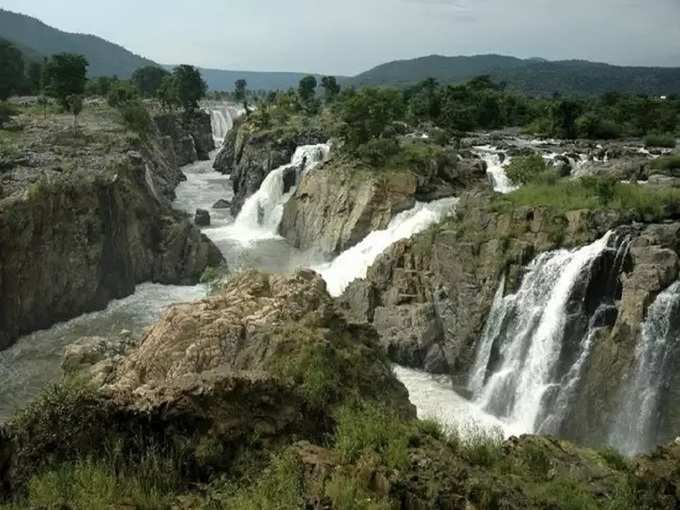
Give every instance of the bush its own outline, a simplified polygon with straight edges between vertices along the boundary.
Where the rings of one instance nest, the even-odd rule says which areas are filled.
[[[355,462],[364,454],[368,452],[375,452],[390,469],[400,469],[408,463],[408,447],[411,429],[408,425],[388,410],[378,408],[374,405],[362,405],[357,407],[347,406],[340,409],[337,414],[337,426],[335,436],[335,448],[340,454],[344,462],[349,463]]]
[[[672,154],[672,155],[661,157],[655,160],[650,164],[651,168],[658,170],[675,170],[680,169],[680,154]]]
[[[532,154],[528,156],[522,156],[513,158],[506,169],[506,174],[514,184],[527,184],[533,181],[546,172],[548,168],[542,156],[536,154]]]
[[[488,429],[474,426],[470,426],[461,434],[460,445],[462,455],[472,464],[487,467],[494,466],[502,457],[503,453],[502,449],[503,441],[502,429]]]
[[[377,498],[366,489],[360,481],[354,477],[348,476],[341,472],[337,472],[329,482],[326,488],[326,494],[330,499],[333,504],[333,510],[391,510],[394,506],[389,501]]]
[[[118,105],[118,109],[122,117],[124,124],[127,128],[143,138],[149,134],[152,130],[153,122],[149,113],[143,104],[140,101],[134,100],[133,101],[123,102]]]
[[[136,88],[125,82],[116,82],[112,87],[107,97],[107,102],[111,107],[116,108],[125,104],[126,103],[136,100],[138,96]]]
[[[644,142],[646,147],[653,147],[672,148],[676,148],[676,139],[674,135],[670,134],[663,134],[658,133],[654,134],[646,135]]]
[[[0,129],[10,120],[12,116],[18,115],[18,110],[11,104],[7,102],[0,102]]]
[[[372,166],[377,167],[381,167],[385,165],[389,158],[399,151],[399,142],[394,138],[375,138],[359,146],[356,150],[356,155],[361,159]]]

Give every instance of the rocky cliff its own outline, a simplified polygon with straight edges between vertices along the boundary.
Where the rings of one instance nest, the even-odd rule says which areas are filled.
[[[234,128],[227,134],[224,144],[216,158],[214,168],[222,173],[231,175],[234,192],[234,197],[231,208],[232,214],[236,216],[247,198],[258,190],[265,177],[273,170],[284,164],[289,163],[295,151],[298,146],[324,143],[328,140],[328,136],[322,129],[301,126],[262,130],[255,127],[244,118],[235,123]]]
[[[208,160],[210,152],[215,149],[215,144],[213,139],[210,115],[202,110],[189,113],[176,113],[158,114],[154,116],[154,124],[160,135],[160,143],[175,155],[175,162],[177,166],[183,166],[199,160]]]
[[[145,142],[125,132],[110,110],[85,113],[78,136],[73,135],[66,116],[51,119],[47,127],[27,117],[20,147],[27,154],[23,162],[1,176],[0,199],[0,347],[6,347],[18,336],[105,306],[110,300],[130,295],[138,282],[151,281],[163,283],[195,283],[208,265],[219,263],[221,256],[217,248],[180,214],[173,211],[168,200],[183,174],[174,163],[175,154],[166,150],[163,141],[151,135]]]
[[[315,250],[325,257],[330,258],[355,245],[373,231],[384,229],[397,214],[414,206],[416,200],[427,201],[451,196],[465,189],[486,185],[485,163],[476,159],[459,160],[456,154],[451,154],[446,157],[434,158],[423,164],[415,164],[410,168],[372,168],[358,160],[344,155],[337,155],[324,165],[305,175],[293,196],[285,206],[279,232],[294,246],[303,250]]]

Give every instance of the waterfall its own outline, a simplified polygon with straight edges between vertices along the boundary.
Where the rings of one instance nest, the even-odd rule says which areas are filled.
[[[506,194],[514,191],[519,188],[513,184],[507,176],[505,172],[505,168],[510,162],[510,157],[502,157],[500,153],[493,147],[489,146],[479,146],[474,148],[480,157],[487,163],[487,174],[495,192]]]
[[[612,233],[592,244],[577,250],[559,250],[542,254],[531,263],[518,291],[503,298],[501,289],[497,295],[483,335],[478,345],[477,358],[469,380],[469,387],[474,393],[476,402],[489,412],[524,432],[553,432],[559,425],[560,410],[565,400],[569,400],[573,386],[577,384],[583,364],[589,355],[594,327],[601,325],[597,311],[588,316],[586,296],[595,263],[607,250]],[[615,253],[615,266],[622,257],[619,244]],[[568,365],[566,374],[560,374],[560,366]],[[601,297],[606,302],[614,300],[610,295]],[[603,286],[611,286],[609,277]]]
[[[347,250],[341,254],[331,262],[314,267],[322,276],[327,283],[329,293],[336,297],[342,294],[347,287],[352,281],[366,277],[368,269],[383,252],[392,245],[400,240],[406,239],[426,229],[452,213],[458,200],[454,198],[446,198],[429,203],[417,203],[415,207],[401,213],[394,217],[386,229],[372,232],[358,244]]]
[[[213,109],[209,110],[211,121],[213,138],[217,147],[220,147],[224,142],[226,136],[233,126],[233,118],[228,108],[222,109]]]
[[[303,175],[310,171],[328,158],[330,150],[330,145],[326,144],[298,146],[290,163],[282,166],[269,173],[262,183],[258,191],[246,200],[235,222],[235,227],[242,231],[254,231],[271,237],[278,235],[278,229],[283,213],[283,208],[295,191]]]
[[[658,296],[648,311],[646,321],[642,324],[640,339],[635,352],[635,364],[633,370],[621,391],[622,406],[614,422],[609,443],[626,453],[632,455],[647,452],[657,444],[657,428],[660,412],[659,407],[664,388],[668,383],[670,375],[680,342],[680,282],[676,282]]]

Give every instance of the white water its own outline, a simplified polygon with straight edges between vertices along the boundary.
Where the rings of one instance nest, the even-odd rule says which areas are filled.
[[[473,147],[487,164],[487,173],[494,190],[499,193],[506,194],[518,189],[506,175],[505,169],[510,163],[510,158],[506,157],[504,161],[501,161],[501,155],[495,147],[488,146],[483,146]]]
[[[625,453],[632,455],[647,451],[656,444],[656,432],[655,427],[658,422],[660,397],[669,376],[673,357],[680,343],[680,282],[676,282],[666,290],[660,294],[648,310],[647,318],[642,325],[642,332],[636,349],[634,370],[621,391],[622,408],[615,420],[613,430],[610,436],[610,443]]]
[[[553,372],[559,360],[566,321],[566,306],[572,291],[579,277],[606,248],[610,234],[586,247],[574,251],[560,250],[542,254],[530,265],[518,292],[496,301],[478,349],[478,358],[468,386],[475,391],[477,403],[488,412],[492,413],[515,429],[527,433],[538,431],[544,397],[550,390],[559,388],[559,380],[555,380]],[[498,368],[488,375],[489,354],[493,348],[498,349],[500,357]]]
[[[246,200],[235,222],[235,228],[246,236],[239,236],[243,241],[274,237],[278,235],[278,229],[283,213],[284,206],[293,195],[300,181],[305,175],[329,157],[330,145],[326,144],[318,144],[298,147],[293,156],[290,164],[284,165],[274,170],[267,175],[257,192]],[[294,182],[289,190],[285,191],[284,178],[292,172],[294,176]]]
[[[356,279],[362,279],[366,277],[368,269],[383,252],[392,245],[401,240],[406,239],[424,230],[453,213],[457,198],[447,198],[429,203],[417,203],[415,207],[396,215],[385,230],[371,232],[363,241],[344,252],[331,262],[312,268],[320,273],[327,283],[329,293],[333,296],[340,296],[350,283]]]
[[[517,434],[516,430],[492,415],[488,414],[475,403],[465,399],[458,394],[447,376],[437,376],[395,365],[394,370],[396,376],[404,384],[408,391],[411,403],[416,406],[419,419],[434,419],[456,430],[464,437],[467,432],[475,434],[481,430],[490,431],[499,431],[505,437]]]

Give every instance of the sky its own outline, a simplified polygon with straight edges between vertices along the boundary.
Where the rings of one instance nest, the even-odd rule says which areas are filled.
[[[34,16],[52,26],[70,32],[93,33],[160,63],[167,64],[187,63],[204,67],[241,70],[310,72],[343,75],[353,75],[385,62],[433,54],[464,55],[495,53],[520,57],[540,57],[552,60],[579,58],[621,65],[680,66],[680,0],[117,0],[110,2],[95,0],[0,0],[0,7]]]

